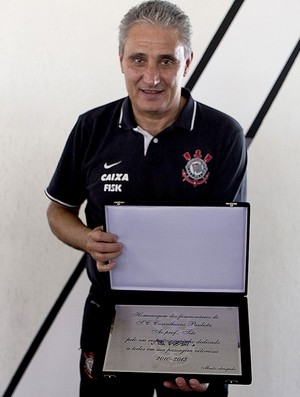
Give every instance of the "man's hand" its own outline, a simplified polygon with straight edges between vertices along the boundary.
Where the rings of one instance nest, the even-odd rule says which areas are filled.
[[[102,226],[93,229],[93,230],[87,227],[81,220],[79,216],[80,207],[72,208],[67,207],[53,201],[48,205],[47,215],[49,224],[53,233],[62,241],[76,249],[78,249],[88,253],[94,258],[97,263],[98,272],[110,271],[116,264],[115,259],[121,254],[122,244],[117,241],[117,236],[111,233],[105,233]]]
[[[122,250],[122,244],[117,241],[117,236],[111,233],[104,232],[102,227],[97,227],[89,232],[87,236],[87,250],[96,262],[97,268],[99,272],[105,272],[109,271],[116,266],[116,262],[114,260],[121,254]]]
[[[186,392],[190,392],[194,391],[201,392],[205,392],[207,389],[209,385],[208,383],[200,383],[198,380],[194,379],[190,379],[187,383],[184,378],[180,377],[175,378],[175,382],[167,381],[164,382],[164,386],[168,388],[175,389],[179,389]]]

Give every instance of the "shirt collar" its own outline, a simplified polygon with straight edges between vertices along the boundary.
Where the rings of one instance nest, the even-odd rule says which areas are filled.
[[[183,109],[174,124],[174,127],[177,127],[185,129],[189,131],[193,130],[194,126],[194,123],[196,115],[196,101],[193,99],[189,90],[183,87],[181,94],[187,99],[186,103]],[[128,129],[132,129],[137,127],[136,121],[135,121],[132,109],[131,101],[130,101],[129,97],[126,97],[123,102],[121,107],[119,119],[119,128]]]

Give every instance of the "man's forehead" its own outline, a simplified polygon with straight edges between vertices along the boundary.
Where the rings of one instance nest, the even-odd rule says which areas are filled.
[[[124,47],[125,51],[133,52],[142,54],[146,54],[150,52],[155,52],[162,55],[175,55],[182,46],[183,49],[183,45],[180,41],[178,31],[170,28],[162,28],[161,26],[140,24],[138,25],[134,25],[129,29],[128,34],[125,40]]]
[[[143,42],[147,43],[149,42],[153,44],[157,43],[164,44],[172,45],[180,43],[180,38],[178,30],[173,28],[167,28],[160,25],[140,24],[134,24],[129,28],[125,41],[134,41],[143,43]]]

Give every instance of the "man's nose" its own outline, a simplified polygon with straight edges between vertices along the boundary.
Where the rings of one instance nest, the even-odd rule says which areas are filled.
[[[144,74],[143,78],[146,83],[150,86],[156,87],[155,86],[160,83],[160,74],[158,69],[157,66],[151,65],[147,65],[147,66],[144,70]]]

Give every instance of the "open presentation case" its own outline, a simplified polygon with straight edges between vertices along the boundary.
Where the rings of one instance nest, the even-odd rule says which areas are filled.
[[[109,273],[115,310],[107,331],[107,345],[102,374],[110,379],[141,375],[159,377],[163,380],[172,380],[179,375],[187,379],[196,378],[203,382],[219,382],[233,384],[250,384],[252,380],[247,292],[250,205],[246,202],[239,203],[185,204],[136,204],[118,203],[105,205],[106,231],[116,234],[123,245],[122,255],[117,259],[118,265]]]

